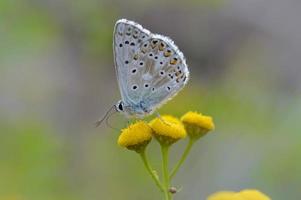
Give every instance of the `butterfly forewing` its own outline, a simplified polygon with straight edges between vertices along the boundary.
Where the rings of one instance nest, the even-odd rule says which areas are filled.
[[[178,49],[171,39],[160,35],[151,33],[140,25],[127,20],[120,20],[116,23],[114,37],[114,48],[115,62],[120,91],[121,89],[122,100],[129,104],[138,104],[142,102],[144,106],[146,106],[148,111],[153,111],[158,107],[171,98],[187,83],[189,74],[187,66],[183,55]]]
[[[138,92],[140,89],[137,85],[139,84],[141,72],[137,67],[142,67],[138,61],[137,53],[140,49],[141,44],[150,38],[150,32],[144,29],[138,24],[134,22],[123,19],[118,20],[115,26],[114,37],[114,41],[113,45],[114,51],[115,65],[119,87],[121,92],[122,100],[128,103],[132,103],[136,102],[139,98]]]

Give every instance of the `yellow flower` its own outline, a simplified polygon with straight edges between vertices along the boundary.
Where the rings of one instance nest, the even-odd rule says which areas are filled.
[[[197,139],[203,136],[208,132],[214,129],[214,125],[212,117],[203,115],[201,113],[193,112],[189,111],[191,112],[188,112],[181,117],[181,120],[185,126],[187,133],[191,138],[196,139]]]
[[[271,200],[269,197],[257,190],[252,190],[248,189],[238,192],[234,192],[230,191],[224,192],[218,192],[208,197],[207,200]]]
[[[237,193],[229,191],[221,191],[223,192],[218,192],[211,195],[206,199],[209,200],[245,200],[243,199],[239,196],[238,197]]]
[[[272,200],[269,197],[257,190],[254,190],[249,189],[241,191],[240,190],[239,195],[245,200]]]
[[[152,120],[149,124],[154,131],[153,133],[156,138],[161,144],[165,144],[169,145],[185,137],[186,137],[186,132],[184,127],[180,120],[172,116],[166,115],[159,118],[156,118]]]
[[[139,121],[122,130],[120,135],[118,139],[118,143],[120,146],[128,148],[130,150],[134,150],[138,152],[140,152],[145,149],[145,148],[152,138],[152,130],[148,124],[142,121]]]

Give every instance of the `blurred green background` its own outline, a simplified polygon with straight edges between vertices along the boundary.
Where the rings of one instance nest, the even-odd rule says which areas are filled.
[[[191,73],[191,80],[182,92],[160,110],[160,114],[171,114],[179,116],[192,109],[214,117],[216,130],[199,141],[173,183],[177,187],[184,187],[175,199],[203,200],[211,193],[221,190],[240,190],[244,188],[256,188],[268,194],[274,200],[301,200],[301,194],[301,58],[301,2],[292,0],[283,1],[277,0],[256,1],[222,0],[204,1],[188,0],[184,1],[94,0],[0,0],[0,200],[96,200],[137,199],[152,200],[162,198],[136,154],[119,147],[116,143],[119,133],[104,125],[97,129],[93,128],[93,122],[105,113],[110,106],[120,98],[113,65],[112,38],[113,27],[117,19],[124,18],[136,21],[154,32],[170,36],[185,54]],[[160,168],[160,157],[157,143],[153,142],[149,149],[154,168]],[[186,141],[181,141],[172,148],[172,164],[177,160]],[[110,124],[119,129],[127,125],[123,116],[115,115]]]

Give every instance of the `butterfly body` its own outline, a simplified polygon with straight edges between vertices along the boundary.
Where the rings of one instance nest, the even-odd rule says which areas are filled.
[[[114,40],[113,44],[115,67],[122,99],[114,106],[118,111],[122,112],[127,116],[141,118],[147,115],[152,114],[155,110],[174,96],[184,87],[187,82],[189,77],[189,73],[184,56],[171,39],[161,35],[152,33],[135,22],[124,19],[116,21],[114,32]]]

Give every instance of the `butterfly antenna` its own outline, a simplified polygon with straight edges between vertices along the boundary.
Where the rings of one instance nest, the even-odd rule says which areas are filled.
[[[119,130],[112,126],[109,122],[110,117],[118,112],[115,106],[115,112],[109,113],[107,117],[106,118],[106,125],[112,129],[118,131],[119,131]]]
[[[117,112],[118,112],[115,105],[113,105],[106,113],[102,118],[95,122],[95,127],[99,127],[106,118],[106,122],[108,126],[108,117],[109,117],[113,114]]]

